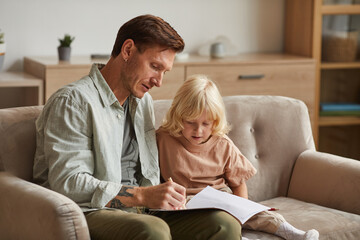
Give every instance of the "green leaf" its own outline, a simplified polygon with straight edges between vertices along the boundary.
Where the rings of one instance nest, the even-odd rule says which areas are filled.
[[[75,37],[70,36],[69,34],[65,34],[64,37],[65,38],[60,39],[59,37],[60,47],[70,47],[71,43],[74,41]]]

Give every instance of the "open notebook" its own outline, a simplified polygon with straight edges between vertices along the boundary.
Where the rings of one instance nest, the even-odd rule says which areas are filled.
[[[193,197],[186,205],[186,209],[176,210],[168,210],[150,209],[150,211],[186,211],[198,209],[220,209],[225,211],[229,213],[238,219],[242,224],[246,222],[249,218],[258,213],[264,211],[272,209],[268,207],[247,199],[239,197],[235,195],[220,191],[208,186],[200,192]]]

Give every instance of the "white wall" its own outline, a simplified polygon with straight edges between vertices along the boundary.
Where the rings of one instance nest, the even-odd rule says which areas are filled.
[[[3,70],[22,70],[23,56],[57,55],[58,38],[68,33],[77,37],[72,45],[72,55],[88,55],[92,53],[110,54],[119,27],[128,20],[138,15],[148,13],[160,16],[171,24],[185,40],[186,45],[185,52],[197,52],[198,48],[219,35],[223,35],[229,38],[239,53],[250,52],[271,52],[282,51],[283,47],[284,15],[285,0],[134,0],[129,1],[115,0],[0,0],[0,27],[5,34],[5,40],[7,48]]]

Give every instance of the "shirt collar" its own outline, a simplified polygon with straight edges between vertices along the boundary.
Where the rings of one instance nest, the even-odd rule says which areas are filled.
[[[105,65],[105,64],[94,63],[91,68],[89,76],[93,81],[98,91],[104,107],[106,107],[110,106],[116,102],[118,102],[118,101],[115,95],[111,89],[102,75],[100,71]],[[135,113],[135,110],[140,100],[139,98],[135,97],[131,94],[129,97],[129,105],[131,112],[132,117]]]
[[[104,107],[110,106],[114,103],[118,101],[116,97],[111,89],[102,75],[100,71],[101,68],[105,66],[104,64],[96,64],[96,63],[92,65],[89,76],[93,81],[98,91]]]

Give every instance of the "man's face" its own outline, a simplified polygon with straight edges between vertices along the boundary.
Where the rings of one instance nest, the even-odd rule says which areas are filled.
[[[141,98],[143,97],[145,93],[149,91],[153,86],[160,87],[162,83],[163,77],[166,72],[171,70],[175,56],[175,52],[171,49],[166,49],[162,48],[158,46],[159,47],[151,47],[147,49],[141,54],[136,48],[132,53],[125,65],[125,67],[121,74],[125,89],[130,93],[136,97]]]

